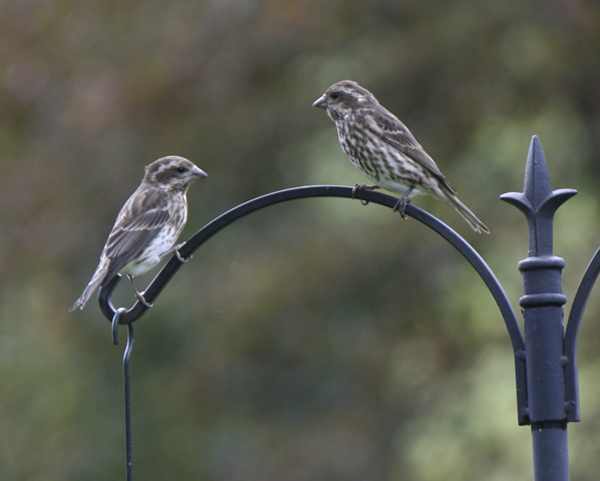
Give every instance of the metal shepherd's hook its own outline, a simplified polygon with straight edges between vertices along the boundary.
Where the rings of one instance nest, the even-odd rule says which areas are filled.
[[[569,481],[567,423],[580,420],[578,392],[576,348],[578,331],[589,294],[600,273],[600,248],[590,264],[577,293],[565,334],[563,305],[568,301],[562,292],[561,272],[566,262],[553,254],[553,217],[559,207],[577,192],[571,189],[552,190],[546,164],[539,140],[533,136],[526,166],[524,192],[503,194],[501,198],[520,209],[526,216],[529,229],[529,254],[518,266],[523,278],[523,295],[519,302],[523,311],[525,336],[501,284],[478,252],[456,232],[433,216],[411,204],[406,205],[405,213],[433,230],[459,251],[481,277],[495,300],[507,328],[512,344],[515,365],[518,423],[532,426],[534,481]],[[240,218],[269,206],[293,200],[318,197],[338,197],[379,204],[393,209],[399,199],[381,193],[342,186],[305,186],[270,193],[236,206],[208,223],[183,245],[179,251],[182,258],[187,258],[212,236]],[[115,309],[111,302],[111,295],[119,280],[117,276],[100,289],[99,305],[107,319],[112,320],[113,343],[118,344],[118,324],[128,324],[128,338],[123,360],[125,393],[127,460],[127,480],[131,481],[131,430],[129,360],[133,343],[133,323],[147,311],[148,306],[138,302],[128,310],[123,308]],[[147,301],[152,303],[181,266],[181,259],[174,255],[143,293]]]

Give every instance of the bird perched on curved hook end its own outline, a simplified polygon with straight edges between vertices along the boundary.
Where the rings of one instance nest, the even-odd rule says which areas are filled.
[[[189,187],[195,180],[206,177],[207,174],[187,159],[177,156],[167,156],[157,160],[147,166],[142,183],[122,208],[104,247],[98,266],[91,280],[80,297],[69,310],[83,309],[96,288],[103,286],[120,273],[126,274],[132,283],[137,299],[148,307],[152,307],[134,285],[133,277],[145,273],[157,264],[164,256],[173,253],[183,262],[178,250],[184,244],[174,245],[184,227],[187,219],[187,201],[186,194]]]
[[[372,94],[355,82],[346,80],[333,85],[312,105],[325,109],[330,118],[335,122],[341,147],[352,164],[364,175],[377,185],[356,184],[353,190],[383,188],[391,192],[404,194],[393,209],[403,216],[410,194],[427,193],[455,208],[473,229],[479,233],[490,233],[489,229],[457,198],[456,191],[445,178],[432,158],[428,155],[409,130],[398,118],[382,106]]]

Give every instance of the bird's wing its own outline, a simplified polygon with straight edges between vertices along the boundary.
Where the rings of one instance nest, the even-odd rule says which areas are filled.
[[[104,255],[110,259],[110,268],[105,278],[105,282],[113,277],[141,252],[147,246],[163,227],[169,218],[169,212],[167,202],[167,195],[163,190],[153,189],[145,192],[136,191],[123,207],[119,215],[105,246]]]
[[[443,175],[434,161],[416,140],[412,133],[399,119],[389,112],[383,112],[379,110],[373,110],[371,117],[383,141],[403,153],[423,167],[428,171],[436,176],[452,193],[456,192],[454,189]]]

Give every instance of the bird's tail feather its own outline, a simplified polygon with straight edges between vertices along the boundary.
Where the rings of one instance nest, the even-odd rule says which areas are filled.
[[[89,283],[82,294],[72,306],[68,311],[71,312],[78,308],[83,309],[91,296],[94,292],[104,280],[106,276],[109,266],[109,262],[102,262],[101,262]]]
[[[471,227],[475,232],[480,233],[485,233],[490,234],[489,228],[482,223],[468,207],[464,204],[455,196],[447,196],[448,202],[465,220]]]

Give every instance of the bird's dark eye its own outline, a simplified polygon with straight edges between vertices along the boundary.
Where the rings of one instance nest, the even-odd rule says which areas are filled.
[[[178,167],[177,170],[178,173],[183,173],[187,172],[187,169],[184,167]]]
[[[336,100],[334,99],[338,99],[340,97],[340,93],[338,92],[333,92],[330,94],[330,98]]]

